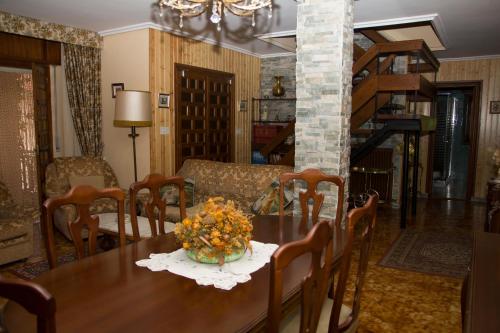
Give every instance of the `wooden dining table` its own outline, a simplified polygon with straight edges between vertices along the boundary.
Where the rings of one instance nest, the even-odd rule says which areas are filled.
[[[212,286],[200,286],[193,280],[166,271],[154,272],[146,268],[137,266],[135,262],[149,257],[150,253],[168,253],[180,248],[173,233],[147,239],[73,262],[62,265],[39,276],[34,281],[47,289],[56,299],[56,322],[57,332],[149,332],[245,332],[262,330],[265,326],[268,304],[270,277],[269,263],[251,275],[251,281],[239,284],[229,291],[218,289]],[[253,236],[254,240],[266,243],[284,244],[305,237],[305,231],[299,228],[300,218],[272,216],[255,216],[252,221],[254,227]],[[295,260],[284,272],[283,296],[284,310],[299,301],[301,283],[309,268],[309,256],[305,255]],[[35,318],[15,303],[8,303],[4,313],[6,327],[12,332],[35,332]],[[340,261],[346,238],[346,232],[337,226],[334,236],[334,265]]]

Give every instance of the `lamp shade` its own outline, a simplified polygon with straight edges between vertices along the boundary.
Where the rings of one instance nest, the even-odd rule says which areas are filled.
[[[150,92],[145,91],[123,90],[117,92],[116,98],[115,109],[114,126],[119,127],[147,127],[152,126],[152,114]]]

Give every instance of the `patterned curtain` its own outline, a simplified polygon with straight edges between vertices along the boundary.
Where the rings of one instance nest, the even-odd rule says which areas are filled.
[[[76,134],[78,139],[82,154],[83,156],[101,157],[103,148],[101,133],[102,112],[101,101],[101,56],[100,49],[70,44],[63,44],[65,61],[65,71],[69,102]]]

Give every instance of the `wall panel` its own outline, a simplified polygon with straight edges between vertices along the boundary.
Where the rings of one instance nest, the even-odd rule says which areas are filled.
[[[250,106],[251,98],[259,96],[260,76],[260,59],[258,58],[220,47],[172,35],[166,32],[150,29],[149,34],[150,54],[150,90],[152,94],[154,110],[154,118],[151,139],[151,171],[171,175],[175,173],[175,130],[174,71],[174,67],[176,63],[194,66],[232,73],[235,75],[235,125],[236,129],[235,142],[235,162],[249,163],[251,159],[251,111],[239,112],[239,100],[247,100]],[[171,94],[170,109],[158,108],[158,96],[159,92]],[[160,135],[160,127],[168,127],[170,133],[166,135]]]

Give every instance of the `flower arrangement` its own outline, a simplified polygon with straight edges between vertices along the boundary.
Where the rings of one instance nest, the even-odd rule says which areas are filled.
[[[251,233],[253,227],[248,218],[239,210],[235,206],[234,202],[230,200],[224,203],[224,198],[220,197],[209,198],[204,205],[203,211],[192,217],[185,218],[182,222],[177,223],[175,229],[175,234],[190,258],[197,261],[208,263],[217,263],[222,266],[226,262],[233,261],[240,258],[244,254],[247,248],[252,251],[250,241],[252,236]]]

